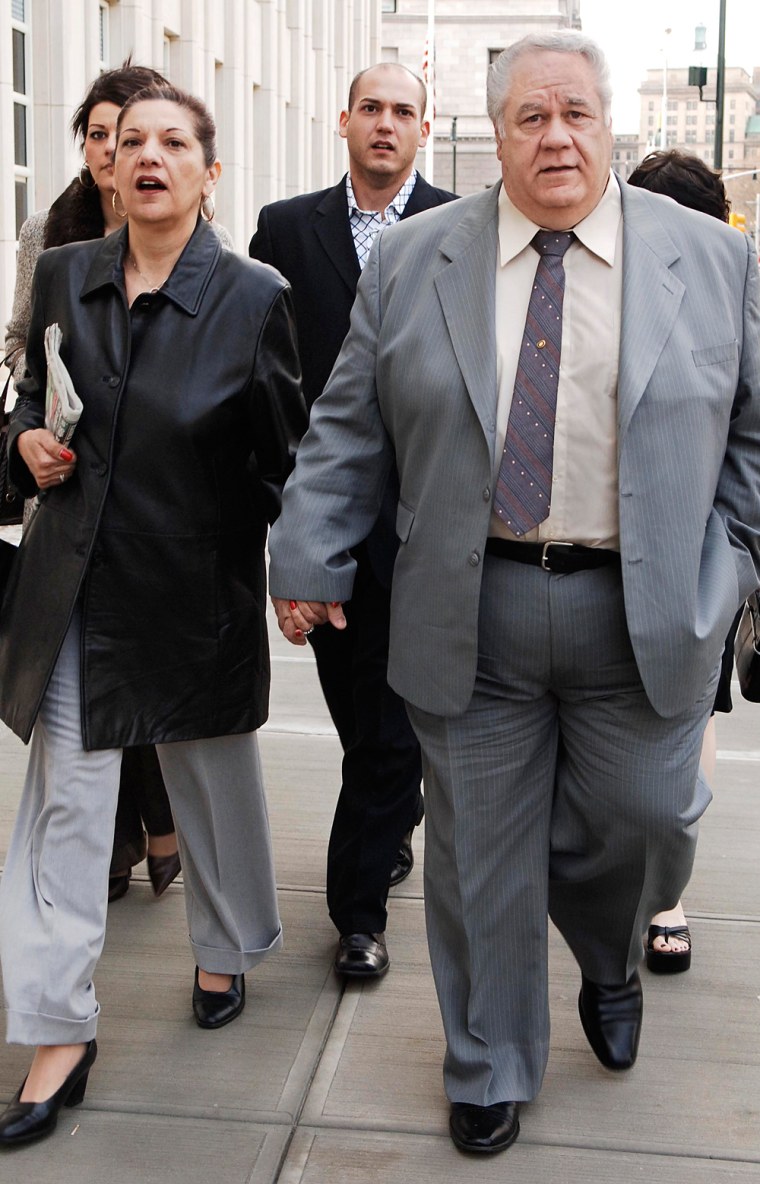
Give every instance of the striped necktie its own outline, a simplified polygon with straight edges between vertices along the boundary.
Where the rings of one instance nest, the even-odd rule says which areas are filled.
[[[573,232],[539,231],[530,243],[540,256],[529,304],[493,508],[505,524],[516,536],[521,536],[545,520],[550,512],[555,420],[562,336],[562,310],[565,278],[563,256],[575,238]]]

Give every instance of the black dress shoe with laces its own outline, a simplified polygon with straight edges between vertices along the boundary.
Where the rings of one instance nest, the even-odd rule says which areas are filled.
[[[621,986],[608,986],[594,983],[583,975],[579,1003],[579,1012],[584,1031],[591,1047],[600,1062],[609,1069],[619,1071],[631,1068],[635,1062],[638,1050],[643,1010],[643,998],[639,974],[636,970],[626,983]]]
[[[10,1104],[0,1117],[0,1147],[11,1147],[32,1142],[52,1133],[57,1124],[59,1113],[62,1107],[72,1107],[81,1103],[84,1098],[90,1069],[97,1056],[97,1044],[93,1038],[87,1045],[80,1061],[76,1064],[58,1090],[49,1098],[41,1102],[23,1102],[19,1100],[25,1081]]]
[[[519,1104],[515,1102],[502,1102],[487,1106],[455,1102],[451,1106],[449,1127],[451,1137],[455,1145],[462,1151],[481,1153],[495,1153],[506,1149],[515,1141],[519,1133]]]
[[[334,967],[338,974],[363,978],[380,977],[387,972],[390,962],[383,934],[357,933],[340,936]]]
[[[239,1016],[245,1006],[245,982],[243,973],[233,976],[230,988],[226,991],[218,992],[204,990],[199,986],[198,967],[196,967],[192,1001],[193,1013],[198,1026],[205,1029],[214,1029],[224,1026]]]

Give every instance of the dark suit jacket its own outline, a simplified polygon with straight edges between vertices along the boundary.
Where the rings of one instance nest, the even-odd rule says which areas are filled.
[[[349,329],[350,316],[360,272],[349,221],[344,177],[332,188],[276,202],[262,208],[249,248],[251,257],[276,267],[291,284],[296,316],[304,395],[309,409],[322,392]],[[386,490],[378,521],[366,542],[374,571],[383,584],[389,587],[397,545],[395,522],[398,483],[394,480],[395,488]],[[431,186],[419,174],[402,216],[402,220],[455,199],[457,195]]]

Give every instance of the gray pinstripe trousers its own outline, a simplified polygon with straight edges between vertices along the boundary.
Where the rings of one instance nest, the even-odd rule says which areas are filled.
[[[600,984],[624,983],[642,957],[642,934],[654,912],[675,905],[692,869],[698,821],[712,795],[698,772],[701,739],[714,694],[714,680],[685,715],[666,720],[655,714],[644,693],[627,632],[619,568],[611,567],[562,575],[486,555],[481,593],[478,673],[472,700],[463,716],[443,719],[406,705],[422,747],[426,801],[425,900],[430,953],[447,1042],[444,1077],[448,1098],[481,1105],[534,1098],[540,1088],[548,1054],[547,910],[587,976]]]
[[[74,615],[33,732],[27,776],[0,887],[0,955],[7,1012],[7,1041],[25,1044],[80,1043],[94,1038],[99,1010],[92,979],[105,937],[108,881],[122,750],[82,750],[79,666],[80,617]],[[208,971],[233,974],[250,969],[281,943],[269,828],[255,733],[156,746],[175,822],[182,865],[190,940],[197,965]]]

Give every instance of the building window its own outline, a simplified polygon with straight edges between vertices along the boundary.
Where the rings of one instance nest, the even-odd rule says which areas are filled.
[[[730,103],[730,109],[735,109],[736,105],[736,100],[731,98]]]
[[[654,101],[650,100],[648,104],[648,110],[653,112],[654,108]]]
[[[28,0],[13,0],[11,9],[13,110],[14,147],[15,211],[16,239],[29,212],[29,197],[31,177],[31,114],[32,108],[29,63],[30,65],[29,10]]]
[[[692,144],[696,143],[696,130],[687,130],[685,134],[685,143]]]
[[[109,27],[110,11],[109,3],[105,0],[100,0],[99,7],[99,66],[102,73],[110,67]]]
[[[736,130],[732,129],[729,132],[729,142],[734,142],[735,138],[735,131]]]
[[[382,13],[396,13],[397,9],[397,4],[396,0],[382,0]]]
[[[730,115],[729,119],[729,123],[732,125],[736,124],[735,123],[735,115]]]
[[[648,125],[650,128],[654,126],[654,116],[649,116],[648,121]]]
[[[503,47],[501,48],[492,48],[488,50],[488,55],[489,65],[493,64],[499,57],[503,51]]]

